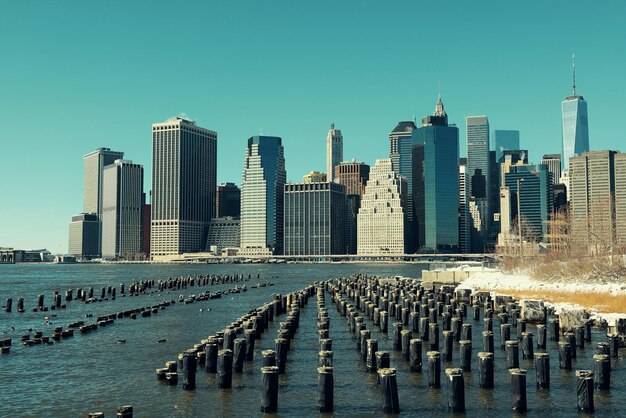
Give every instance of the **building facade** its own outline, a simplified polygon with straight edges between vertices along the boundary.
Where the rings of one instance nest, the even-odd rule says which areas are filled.
[[[115,259],[119,258],[132,259],[138,258],[142,252],[142,211],[144,203],[143,184],[143,166],[128,160],[116,160],[113,164],[105,166],[103,174],[103,211],[101,216],[102,226],[102,258]]]
[[[471,218],[469,210],[469,188],[468,177],[466,174],[467,162],[467,158],[459,158],[459,165],[458,179],[459,195],[458,215],[459,225],[459,253],[470,253],[471,249]]]
[[[415,228],[416,226],[415,203],[412,197],[414,193],[413,188],[413,174],[414,170],[413,153],[413,148],[414,144],[413,133],[417,128],[415,121],[403,121],[398,123],[389,135],[389,158],[391,159],[394,172],[405,179],[408,187],[406,194],[407,202],[405,208],[407,225],[405,226],[409,233],[407,237],[405,252],[415,252],[417,244]],[[441,109],[443,112],[443,104],[441,104]]]
[[[563,165],[564,169],[569,169],[570,158],[583,153],[589,151],[589,139],[588,126],[587,103],[582,96],[576,95],[574,90],[574,95],[567,97],[562,103],[562,147]]]
[[[209,231],[207,237],[206,247],[207,251],[211,251],[213,246],[218,253],[227,248],[240,248],[240,220],[236,217],[227,216],[223,217],[213,218],[209,224]]]
[[[222,183],[216,187],[216,217],[239,217],[241,210],[241,190],[233,183]]]
[[[512,231],[510,225],[522,221],[522,228],[523,240],[531,242],[543,242],[548,232],[548,222],[553,212],[553,177],[547,166],[542,164],[512,165],[509,172],[505,174],[505,182],[504,187],[509,191],[505,194],[509,196],[508,211],[509,216],[505,218],[503,210],[501,222],[508,225],[504,228],[514,234],[518,232]],[[520,212],[517,211],[517,199],[519,199],[519,206]]]
[[[327,136],[327,173],[329,181],[333,181],[334,174],[335,168],[339,163],[343,161],[343,138],[342,134],[340,130],[336,129],[334,123],[331,126]]]
[[[164,122],[152,125],[153,164],[152,177],[152,188],[151,257],[159,257],[204,251],[208,227],[215,208],[216,177],[217,161],[217,133],[198,126],[192,121],[177,117]]]
[[[390,159],[377,160],[374,167],[370,172],[370,176],[361,203],[358,215],[357,254],[362,255],[401,255],[405,253],[405,237],[406,213],[404,209],[406,202],[406,180],[393,171],[392,163]]]
[[[244,161],[241,201],[241,254],[261,255],[282,254],[283,244],[284,186],[286,182],[284,151],[281,137],[256,136],[248,139],[246,154]]]
[[[586,152],[579,156],[572,157],[570,161],[570,194],[571,200],[570,209],[573,239],[582,247],[586,247],[592,252],[598,253],[608,251],[617,246],[623,247],[626,243],[626,154],[605,150]]]
[[[345,186],[332,182],[304,182],[299,184],[285,184],[284,254],[301,256],[318,255],[344,254],[346,249],[344,238],[344,225],[346,205]]]
[[[335,167],[335,182],[343,185],[346,190],[346,206],[345,229],[345,243],[346,247],[345,254],[357,254],[357,217],[361,201],[370,172],[370,166],[364,163],[353,160],[350,162],[343,162]]]
[[[491,180],[490,171],[489,132],[489,124],[487,116],[468,116],[466,121],[467,165],[467,171],[470,193],[470,213],[472,217],[471,246],[474,253],[484,252],[489,240],[491,214],[490,201]]]
[[[113,151],[108,148],[100,148],[83,156],[84,166],[84,196],[83,213],[95,213],[98,215],[102,215],[103,174],[104,167],[114,163],[117,159],[123,159],[124,152]]]
[[[552,173],[555,184],[559,182],[561,177],[561,154],[544,154],[541,163],[547,166],[549,171]]]
[[[495,145],[496,161],[499,161],[505,150],[520,150],[520,134],[518,130],[493,130],[493,141]]]
[[[458,179],[459,145],[458,128],[454,126],[448,126],[447,117],[440,96],[434,115],[423,118],[421,127],[413,131],[413,164],[414,170],[412,176],[413,185],[412,190],[413,205],[415,212],[417,240],[417,250],[423,252],[457,252],[459,248],[459,233],[458,214],[459,190]]]
[[[69,233],[68,254],[72,255],[80,259],[91,259],[100,257],[100,237],[101,225],[99,217],[96,213],[82,213],[72,217],[69,227]]]

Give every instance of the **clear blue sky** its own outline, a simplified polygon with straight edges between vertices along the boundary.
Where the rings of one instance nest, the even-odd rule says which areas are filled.
[[[561,152],[560,101],[571,92],[570,57],[576,52],[578,92],[588,100],[591,148],[626,150],[626,135],[623,127],[626,116],[626,2],[552,1],[454,1],[438,2],[404,1],[186,1],[0,1],[0,245],[66,251],[69,218],[82,210],[83,155],[101,146],[126,152],[126,157],[144,165],[149,189],[151,160],[151,124],[185,112],[201,126],[218,131],[218,180],[240,183],[246,139],[261,132],[283,137],[289,181],[297,181],[309,170],[325,171],[325,137],[332,121],[344,134],[344,157],[369,162],[388,156],[388,133],[398,121],[431,114],[440,88],[450,121],[461,127],[461,148],[464,155],[465,116],[487,114],[493,129],[520,129],[522,146],[530,150],[530,159],[537,162],[543,153]]]

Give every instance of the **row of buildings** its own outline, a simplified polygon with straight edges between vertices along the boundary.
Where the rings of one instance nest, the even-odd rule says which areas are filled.
[[[288,183],[282,138],[271,136],[249,137],[244,158],[241,189],[233,183],[217,184],[217,133],[180,117],[152,125],[152,185],[150,205],[143,191],[143,167],[123,159],[124,154],[103,147],[85,156],[84,212],[73,217],[70,226],[70,253],[85,258],[140,258],[165,259],[189,253],[237,254],[244,257],[277,255],[310,256],[351,254],[370,255],[397,255],[415,253],[483,253],[528,242],[547,244],[556,239],[548,224],[558,212],[570,210],[573,231],[581,237],[598,235],[599,229],[610,231],[610,244],[623,243],[626,236],[626,194],[624,155],[614,151],[590,151],[586,100],[574,92],[562,102],[563,144],[561,154],[548,154],[537,164],[528,162],[528,151],[521,148],[519,130],[491,130],[487,116],[466,117],[466,157],[460,158],[459,129],[449,121],[440,96],[433,114],[423,118],[419,127],[415,120],[399,122],[389,135],[389,158],[377,160],[373,167],[359,161],[343,161],[343,134],[332,124],[327,136],[327,173],[312,172],[296,183]]]

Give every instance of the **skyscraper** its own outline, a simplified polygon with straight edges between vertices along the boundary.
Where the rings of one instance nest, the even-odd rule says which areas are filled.
[[[406,180],[395,173],[392,168],[391,159],[382,159],[377,161],[370,174],[361,203],[361,207],[358,214],[357,255],[401,255],[405,253],[405,236],[406,214],[404,209],[406,202],[405,196],[406,188]]]
[[[334,167],[343,161],[343,138],[342,134],[340,130],[336,129],[334,123],[331,126],[327,136],[327,173],[329,181],[334,181]]]
[[[470,116],[466,118],[467,158],[467,174],[469,178],[470,200],[470,213],[472,217],[472,236],[471,240],[472,252],[483,252],[489,236],[491,212],[489,198],[489,192],[491,188],[489,141],[489,124],[486,116]]]
[[[413,132],[413,196],[417,228],[417,248],[423,251],[457,252],[459,247],[459,234],[458,213],[459,191],[458,175],[459,147],[458,128],[454,126],[448,126],[447,117],[440,96],[433,116],[422,118],[422,126]]]
[[[504,187],[508,189],[509,199],[516,199],[515,204],[509,203],[509,209],[510,219],[502,219],[502,224],[506,223],[510,224],[514,220],[521,221],[525,241],[542,242],[548,231],[548,221],[553,211],[553,176],[546,165],[525,164],[527,165],[515,165],[510,167],[509,172],[505,174],[505,182]],[[517,212],[517,198],[519,201],[520,213]]]
[[[417,244],[415,226],[416,221],[413,185],[413,173],[414,169],[413,156],[413,133],[417,128],[413,121],[403,121],[398,123],[389,135],[389,158],[391,159],[394,172],[406,180],[408,189],[406,193],[407,203],[405,207],[407,225],[404,225],[408,232],[405,251],[412,254],[416,249]]]
[[[570,171],[571,221],[573,238],[581,246],[593,252],[607,252],[616,244],[625,245],[626,239],[626,154],[605,150],[586,152],[579,156],[572,157],[570,161]]]
[[[102,215],[103,171],[105,166],[112,164],[119,159],[123,159],[124,152],[112,151],[108,148],[100,148],[83,156],[84,164],[84,197],[83,213],[95,213],[98,215]]]
[[[151,256],[158,257],[204,251],[209,223],[215,209],[217,133],[198,126],[192,121],[178,117],[174,117],[165,122],[152,125],[153,164],[152,191]]]
[[[541,164],[544,164],[548,166],[548,170],[552,173],[555,184],[559,182],[561,177],[561,154],[545,154],[541,160]]]
[[[346,203],[345,234],[346,254],[356,254],[357,250],[357,233],[358,229],[357,222],[357,217],[365,187],[369,178],[370,166],[366,164],[352,160],[352,162],[343,162],[335,167],[335,182],[343,185],[346,189]]]
[[[216,217],[225,217],[227,216],[239,218],[241,210],[241,190],[233,183],[223,183],[218,185],[216,191]]]
[[[469,253],[471,250],[471,219],[469,209],[469,185],[466,173],[467,158],[459,158],[459,165],[458,181],[459,193],[459,249],[460,253]]]
[[[346,204],[345,199],[345,187],[339,183],[325,182],[307,182],[285,185],[284,250],[284,255],[321,255],[344,254],[346,249],[344,241],[344,225]]]
[[[116,160],[113,164],[105,166],[103,176],[103,212],[101,217],[102,221],[102,258],[133,258],[142,253],[142,210],[144,202],[143,187],[143,166],[127,160]]]
[[[589,141],[588,122],[587,103],[582,96],[576,94],[575,63],[573,56],[572,68],[573,80],[573,94],[567,97],[562,103],[562,145],[563,169],[566,170],[569,168],[570,157],[581,154],[589,151]]]
[[[505,150],[516,150],[520,149],[520,134],[518,130],[493,130],[493,140],[495,144],[496,161],[499,161]]]
[[[262,255],[281,254],[283,246],[283,221],[284,199],[284,186],[286,182],[284,151],[281,137],[255,136],[248,139],[246,154],[244,162],[241,203],[241,254]]]
[[[357,195],[362,198],[365,187],[369,178],[370,166],[362,162],[357,162],[353,160],[350,162],[341,162],[335,169],[335,181],[345,186],[347,195]]]
[[[108,148],[100,148],[83,156],[84,164],[84,196],[83,213],[95,213],[99,221],[101,221],[102,211],[103,187],[103,171],[105,166],[112,164],[115,160],[123,158],[124,152],[112,151]],[[96,231],[90,226],[84,229],[84,234],[96,234],[96,236],[86,236],[83,238],[85,242],[97,242],[98,247],[97,256],[91,254],[90,257],[99,257],[102,253],[102,237],[101,222],[98,223],[99,227]]]

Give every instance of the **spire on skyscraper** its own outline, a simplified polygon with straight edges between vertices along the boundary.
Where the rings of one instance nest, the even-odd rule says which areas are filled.
[[[434,115],[435,116],[447,116],[447,115],[444,109],[444,105],[441,98],[441,95],[438,96],[438,101],[437,101],[435,110]]]
[[[573,85],[573,96],[576,96],[576,84],[575,65],[575,54],[573,54],[572,57],[572,67]]]

